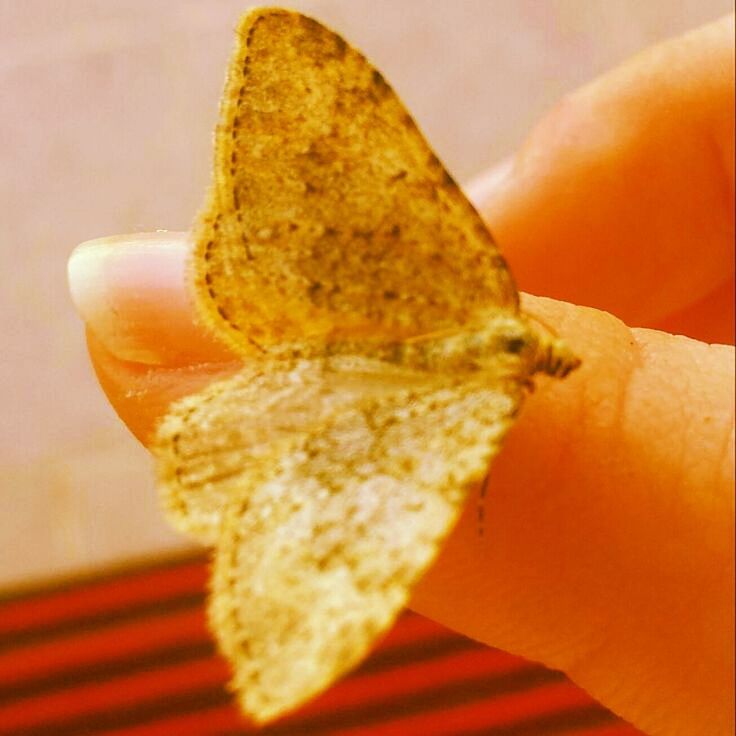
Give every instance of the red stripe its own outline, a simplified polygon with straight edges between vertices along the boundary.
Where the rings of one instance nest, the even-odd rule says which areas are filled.
[[[31,709],[27,700],[13,703],[0,710],[0,724],[6,728],[29,725],[106,709],[131,705],[137,700],[147,700],[190,689],[225,683],[230,673],[223,659],[211,658],[122,677],[34,697]],[[398,696],[446,683],[449,671],[456,677],[472,677],[507,672],[528,666],[523,661],[504,653],[480,649],[464,653],[445,656],[426,662],[405,665],[374,674],[356,675],[348,678],[295,715],[298,721],[311,714],[355,706],[372,700]]]
[[[444,684],[451,680],[507,673],[530,667],[524,661],[510,655],[492,650],[479,649],[465,653],[450,655],[424,662],[402,665],[383,672],[363,676],[357,675],[348,678],[284,721],[295,722],[314,714],[345,709],[376,700],[401,696]]]
[[[196,689],[223,685],[229,676],[229,671],[224,661],[217,657],[188,663],[184,666],[155,669],[135,675],[86,685],[63,691],[57,691],[41,697],[36,697],[29,701],[21,701],[0,709],[0,735],[7,729],[34,726],[90,713],[89,722],[94,723],[94,712],[109,709],[131,707],[138,701],[148,701]]]
[[[211,736],[240,731],[244,733],[253,732],[253,728],[249,727],[233,706],[222,706],[212,709],[199,711],[130,727],[104,732],[104,736]]]
[[[48,674],[93,663],[108,661],[143,653],[149,650],[179,643],[190,644],[208,639],[209,635],[206,629],[204,610],[197,608],[159,617],[89,632],[85,632],[27,647],[23,647],[0,654],[0,686],[21,681],[43,674]]]
[[[207,565],[199,561],[173,567],[140,572],[111,580],[94,582],[69,590],[63,590],[38,598],[13,600],[0,604],[0,635],[20,632],[69,620],[77,617],[112,611],[143,602],[154,601],[184,593],[193,593],[205,590],[207,577]]]
[[[562,682],[519,693],[509,694],[501,698],[493,698],[435,711],[429,711],[383,723],[339,729],[340,736],[406,736],[410,733],[425,736],[446,736],[468,730],[505,726],[520,720],[591,704],[586,694],[568,682]],[[324,730],[324,735],[337,732]]]
[[[378,649],[385,649],[417,642],[424,639],[436,640],[440,638],[456,637],[455,633],[435,622],[411,611],[406,611],[398,620],[392,629],[387,632],[378,644]]]
[[[550,715],[564,710],[588,705],[590,701],[581,691],[566,681],[528,692],[509,695],[501,699],[479,701],[438,711],[432,711],[384,723],[362,725],[346,728],[341,726],[320,730],[320,736],[328,736],[338,733],[342,736],[449,736],[467,730],[509,726],[516,722],[546,714]],[[232,707],[220,707],[210,710],[177,716],[137,726],[105,732],[104,736],[206,736],[240,731],[247,734],[252,731]],[[638,732],[614,730],[610,732],[603,728],[574,732],[576,736],[636,736]]]
[[[139,727],[111,732],[105,732],[104,736],[174,736],[219,736],[223,733],[230,734],[239,731],[244,734],[256,731],[253,727],[245,723],[232,708],[220,707],[220,708],[151,724],[145,724]],[[642,732],[627,723],[617,723],[590,728],[579,729],[569,732],[570,736],[643,736]],[[401,732],[403,736],[425,736],[425,731],[412,729]],[[377,732],[366,726],[365,736],[371,736]],[[444,731],[443,736],[455,736],[456,730]],[[487,727],[493,727],[492,723]]]
[[[233,707],[221,706],[216,708],[113,731],[106,731],[103,736],[211,736],[234,732],[250,733],[256,730],[244,721]],[[407,718],[396,732],[402,736],[452,736],[456,733],[476,726],[480,729],[511,725],[515,721],[523,721],[529,717],[530,709],[524,705],[521,709],[521,716],[509,722],[495,723],[480,712],[484,707],[482,702],[458,707],[452,715],[452,719],[459,724],[439,731],[423,731],[424,723],[412,727]],[[583,729],[575,729],[571,736],[642,736],[641,732],[624,722]],[[340,732],[346,736],[386,736],[378,731],[376,725]],[[437,714],[429,713],[430,720],[436,720]],[[329,736],[328,732],[322,731],[323,736]],[[394,728],[395,724],[386,724]]]
[[[126,623],[112,624],[0,653],[0,686],[78,667],[142,655],[154,649],[209,640],[203,608],[198,606],[188,610],[150,616]],[[32,630],[98,614],[113,613],[137,605],[204,590],[208,567],[200,561],[188,562],[82,584],[77,588],[58,590],[45,596],[0,602],[0,635]],[[90,723],[94,723],[94,714],[210,687],[223,683],[229,674],[225,662],[218,658],[209,658],[125,676],[38,696],[0,708],[0,729],[20,728],[90,714]],[[458,680],[517,671],[530,666],[521,659],[495,650],[478,649],[434,658],[425,662],[404,664],[379,672],[353,675],[298,712],[283,721],[297,728],[304,719],[417,693]],[[368,726],[336,727],[320,730],[320,734],[347,736],[450,736],[460,731],[490,729],[591,704],[589,696],[566,681],[434,711],[429,711]],[[104,732],[106,736],[203,736],[235,731],[251,733],[234,706],[219,706],[206,710],[163,718],[154,722]],[[398,650],[407,645],[453,638],[457,635],[420,615],[406,612],[379,645],[378,650]],[[640,731],[624,723],[613,723],[574,731],[576,736],[640,736]],[[380,714],[381,703],[374,704]]]
[[[643,736],[642,732],[629,724],[622,722],[617,722],[610,724],[602,725],[596,728],[592,728],[578,731],[575,731],[574,736]]]
[[[70,667],[78,667],[99,661],[106,661],[143,652],[150,648],[185,642],[212,640],[206,627],[203,606],[190,609],[159,616],[153,616],[131,622],[76,633],[0,653],[0,685],[24,680],[40,674],[48,674]],[[429,639],[450,638],[456,635],[437,624],[415,614],[410,614],[403,617],[384,639],[379,648],[387,650]]]

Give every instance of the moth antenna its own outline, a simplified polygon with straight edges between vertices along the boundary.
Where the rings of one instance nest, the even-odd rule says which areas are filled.
[[[554,328],[543,319],[535,314],[525,313],[524,316],[530,322],[535,323],[539,327],[541,332],[546,335],[553,338],[558,338],[558,335]]]
[[[485,521],[486,511],[485,504],[487,495],[490,476],[490,472],[487,472],[479,488],[477,503],[477,529],[479,537],[483,537],[485,533]]]

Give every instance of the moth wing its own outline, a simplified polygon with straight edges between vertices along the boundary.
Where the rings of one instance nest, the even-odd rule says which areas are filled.
[[[240,353],[269,352],[285,343],[315,345],[332,340],[399,339],[464,324],[488,311],[517,310],[517,292],[485,224],[432,151],[396,94],[374,67],[339,36],[307,16],[280,9],[257,9],[246,14],[238,27],[239,45],[230,63],[215,139],[214,183],[195,227],[194,292],[200,315]]]
[[[157,486],[164,511],[172,525],[201,542],[212,545],[217,541],[224,509],[233,495],[242,496],[243,489],[256,486],[269,473],[268,465],[274,455],[289,454],[302,443],[305,432],[359,397],[386,390],[376,379],[376,362],[358,361],[361,368],[367,365],[368,377],[364,380],[362,371],[330,371],[319,360],[305,360],[291,366],[268,361],[254,362],[234,375],[210,384],[202,390],[174,403],[158,426],[151,449],[156,459]],[[393,382],[407,380],[400,371],[395,371]]]
[[[209,613],[211,626],[234,669],[233,687],[244,710],[257,722],[268,722],[315,696],[367,655],[376,638],[390,626],[407,601],[412,586],[435,557],[442,540],[454,526],[469,486],[482,479],[521,399],[515,386],[415,380],[416,388],[398,387],[387,392],[384,371],[371,376],[381,386],[372,397],[353,396],[352,401],[310,428],[289,451],[269,459],[270,476],[230,498],[225,510],[215,558]]]

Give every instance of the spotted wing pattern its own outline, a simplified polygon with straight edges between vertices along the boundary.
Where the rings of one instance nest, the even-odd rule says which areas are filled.
[[[318,351],[325,340],[402,338],[462,324],[490,310],[517,310],[517,295],[508,271],[484,223],[426,143],[401,101],[376,69],[339,36],[312,19],[287,10],[265,9],[248,12],[238,28],[239,44],[229,68],[215,140],[214,182],[195,229],[196,247],[193,263],[194,293],[201,314],[235,350],[247,354],[300,344]]]
[[[412,585],[436,556],[440,543],[455,523],[470,485],[481,480],[518,406],[520,393],[513,381],[485,382],[419,373],[365,358],[340,358],[328,365],[307,359],[288,369],[244,372],[211,386],[193,400],[187,398],[172,409],[160,433],[159,467],[163,469],[162,484],[177,525],[216,545],[209,618],[222,650],[234,666],[234,686],[244,710],[258,721],[268,721],[306,701],[360,661],[405,605]]]

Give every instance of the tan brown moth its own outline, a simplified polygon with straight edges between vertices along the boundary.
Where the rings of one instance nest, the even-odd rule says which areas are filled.
[[[406,109],[378,71],[339,36],[309,17],[281,9],[257,9],[245,14],[237,29],[238,44],[229,68],[215,140],[214,182],[196,225],[191,280],[200,318],[245,360],[242,371],[174,404],[158,428],[155,446],[159,485],[170,520],[181,530],[216,548],[208,620],[234,671],[233,686],[244,712],[264,724],[305,702],[359,662],[396,617],[458,517],[469,488],[484,477],[536,371],[563,376],[578,364],[560,341],[539,332],[520,312],[515,285],[484,223],[426,143]]]

